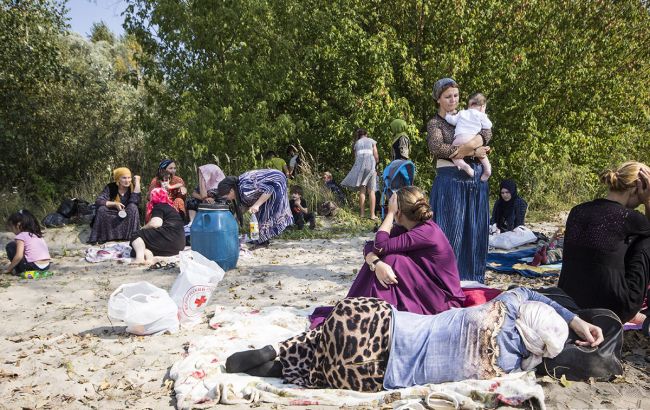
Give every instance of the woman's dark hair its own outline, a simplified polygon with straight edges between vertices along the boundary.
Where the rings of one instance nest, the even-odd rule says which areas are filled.
[[[299,194],[300,196],[304,196],[304,192],[302,187],[298,185],[293,185],[290,189],[290,194]]]
[[[22,209],[17,212],[9,216],[7,220],[7,227],[18,227],[21,232],[28,232],[33,234],[39,237],[39,238],[43,236],[40,225],[38,221],[31,212],[25,209]]]
[[[171,177],[171,173],[165,169],[159,169],[157,173],[157,177],[158,181],[162,181],[166,178],[167,178]]]
[[[368,135],[366,130],[362,128],[358,128],[356,131],[356,139],[359,139],[363,137]]]
[[[216,191],[218,198],[223,198],[229,193],[231,189],[235,192],[234,206],[236,215],[239,222],[240,226],[243,226],[243,218],[242,211],[240,206],[239,189],[239,178],[235,176],[227,176],[226,178],[219,182]]]

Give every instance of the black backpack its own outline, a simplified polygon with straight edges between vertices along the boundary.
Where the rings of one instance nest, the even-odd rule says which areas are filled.
[[[554,358],[544,358],[542,363],[537,368],[537,374],[548,375],[555,378],[560,378],[565,375],[566,380],[585,381],[592,377],[598,380],[611,380],[617,375],[623,375],[622,355],[623,335],[623,325],[617,315],[607,309],[583,309],[576,312],[580,318],[601,328],[604,336],[604,341],[598,346],[594,348],[575,345],[575,340],[580,338],[569,328],[569,337],[562,352]]]

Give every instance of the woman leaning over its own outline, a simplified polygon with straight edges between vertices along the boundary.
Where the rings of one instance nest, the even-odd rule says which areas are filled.
[[[488,143],[492,135],[490,130],[484,129],[469,143],[457,147],[452,145],[455,127],[445,121],[445,115],[457,110],[459,99],[459,89],[457,83],[449,78],[442,78],[435,83],[432,96],[438,105],[438,112],[427,124],[427,144],[436,161],[436,173],[431,192],[430,201],[435,220],[447,237],[455,253],[461,280],[474,280],[483,283],[488,249],[489,223],[489,195],[487,182],[481,181],[482,166],[477,158],[485,156],[489,150]],[[475,172],[473,177],[458,169],[449,159],[463,157]]]
[[[114,169],[113,174],[114,182],[108,183],[96,199],[97,210],[88,241],[92,244],[110,241],[125,240],[131,239],[132,234],[138,230],[140,225],[138,208],[141,197],[140,176],[131,176],[131,171],[125,167]]]

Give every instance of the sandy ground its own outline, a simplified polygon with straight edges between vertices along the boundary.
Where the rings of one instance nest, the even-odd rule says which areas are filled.
[[[183,356],[186,341],[215,332],[206,325],[213,305],[261,307],[279,305],[303,308],[329,304],[344,296],[362,262],[361,249],[366,237],[325,240],[275,241],[270,248],[256,250],[250,258],[241,259],[237,269],[227,272],[212,299],[203,324],[173,335],[139,337],[127,334],[122,323],[111,323],[107,316],[107,301],[113,290],[123,283],[145,280],[168,290],[179,270],[147,272],[144,268],[109,262],[90,264],[82,260],[87,229],[66,227],[48,230],[46,237],[54,257],[54,277],[35,281],[24,280],[4,275],[0,279],[0,313],[5,322],[0,331],[0,408],[148,408],[157,409],[174,407],[172,381],[167,378],[170,366]],[[637,332],[627,332],[625,350],[626,368],[624,376],[613,382],[573,383],[567,388],[553,381],[543,383],[548,408],[570,409],[603,408],[650,408],[650,343]],[[515,282],[532,287],[553,284],[554,280],[534,281],[516,276],[488,274],[487,284],[502,289]],[[4,232],[0,237],[0,244],[3,248],[12,235]],[[554,228],[548,224],[536,228],[550,233]]]

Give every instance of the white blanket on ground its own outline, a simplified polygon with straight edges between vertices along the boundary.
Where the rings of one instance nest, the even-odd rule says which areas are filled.
[[[187,356],[174,364],[169,373],[174,382],[178,409],[207,408],[217,404],[240,404],[256,402],[276,403],[282,405],[306,405],[363,406],[374,408],[389,406],[395,408],[420,408],[423,403],[437,401],[437,405],[446,404],[450,408],[471,409],[492,408],[502,404],[517,406],[530,399],[537,401],[544,410],[544,394],[533,373],[516,373],[490,380],[468,380],[459,382],[420,386],[376,393],[365,393],[334,389],[303,389],[274,378],[262,378],[241,374],[227,374],[224,369],[226,358],[232,353],[275,343],[300,333],[308,328],[307,312],[289,308],[268,308],[261,311],[242,307],[232,309],[217,306],[215,315],[210,321],[210,326],[215,330],[214,334],[190,341]]]

